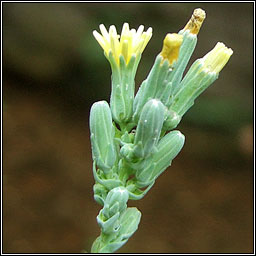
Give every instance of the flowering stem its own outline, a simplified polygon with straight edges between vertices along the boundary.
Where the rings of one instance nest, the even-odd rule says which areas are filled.
[[[104,54],[110,63],[112,71],[112,87],[110,101],[110,105],[105,101],[100,101],[93,104],[90,114],[90,124],[93,164],[93,173],[95,181],[94,189],[94,200],[102,206],[96,219],[102,231],[91,247],[91,253],[110,253],[114,252],[124,245],[137,229],[141,218],[141,212],[136,207],[127,207],[128,200],[138,200],[143,198],[154,185],[156,180],[166,169],[181,150],[185,141],[185,137],[179,130],[174,130],[199,95],[218,78],[219,73],[226,64],[233,52],[222,43],[218,43],[215,48],[202,58],[195,61],[185,76],[183,74],[197,43],[197,35],[205,17],[205,12],[200,9],[196,9],[186,26],[179,33],[167,34],[164,40],[162,51],[158,54],[148,77],[144,80],[135,97],[135,76],[142,53],[152,35],[151,27],[145,33],[142,25],[137,29],[129,29],[129,25],[125,23],[122,30],[121,36],[118,35],[115,26],[111,26],[108,33],[104,25],[100,25],[101,35],[96,31],[92,32],[96,39],[104,50]]]

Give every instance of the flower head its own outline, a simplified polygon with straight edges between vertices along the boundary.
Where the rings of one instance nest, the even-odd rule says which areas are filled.
[[[166,59],[169,61],[169,65],[171,65],[178,59],[180,47],[182,43],[183,39],[183,36],[175,33],[169,34],[171,33],[167,34],[163,42],[163,47],[161,53],[160,53],[164,60]]]
[[[137,31],[134,29],[129,29],[129,23],[124,23],[121,34],[121,36],[117,34],[116,27],[113,25],[111,25],[108,32],[103,24],[99,26],[101,34],[94,30],[93,33],[94,36],[100,45],[103,49],[107,58],[109,57],[110,52],[112,52],[114,58],[117,64],[119,64],[119,58],[122,54],[126,62],[127,65],[133,55],[138,56],[142,53],[150,39],[152,35],[152,30],[151,26],[146,32],[143,32],[145,26],[140,25]]]
[[[219,42],[218,42],[214,48],[204,56],[201,60],[201,62],[203,66],[203,70],[207,72],[211,72],[218,73],[221,71],[226,64],[233,53],[232,49],[226,47],[223,43]]]
[[[190,33],[195,34],[197,35],[206,16],[206,15],[205,11],[199,8],[198,8],[196,9],[195,9],[190,19],[186,25],[183,30],[190,30]]]

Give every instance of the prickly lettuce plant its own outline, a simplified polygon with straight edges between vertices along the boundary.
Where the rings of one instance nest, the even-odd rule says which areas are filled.
[[[112,253],[124,245],[137,229],[142,215],[136,207],[127,207],[127,200],[140,200],[151,189],[157,179],[171,163],[183,147],[185,138],[180,131],[174,130],[199,95],[218,78],[219,73],[228,61],[233,52],[222,43],[218,43],[213,49],[202,58],[195,61],[184,77],[184,71],[195,48],[197,41],[197,35],[205,17],[205,12],[201,9],[195,9],[191,18],[184,28],[177,33],[167,34],[163,42],[163,48],[156,58],[152,68],[147,77],[140,86],[135,97],[135,75],[143,51],[152,36],[152,28],[144,32],[144,26],[140,26],[137,31],[129,28],[127,22],[123,25],[121,36],[117,34],[116,27],[111,25],[108,32],[104,25],[100,25],[101,35],[97,31],[93,32],[111,66],[112,74],[112,87],[110,101],[110,105],[105,101],[100,101],[93,104],[90,114],[90,127],[93,162],[93,173],[95,181],[94,189],[94,200],[103,207],[96,218],[102,232],[94,242],[91,249],[91,253]]]

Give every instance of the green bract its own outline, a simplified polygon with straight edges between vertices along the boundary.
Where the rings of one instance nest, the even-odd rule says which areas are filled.
[[[124,245],[137,229],[140,221],[141,215],[140,211],[133,207],[127,208],[128,200],[138,200],[144,197],[155,183],[157,178],[162,174],[181,150],[185,141],[185,137],[179,130],[174,130],[199,95],[218,78],[219,73],[232,55],[232,50],[227,48],[223,43],[217,43],[214,49],[202,58],[195,61],[184,77],[184,72],[197,43],[197,35],[205,17],[205,12],[200,9],[196,9],[186,26],[177,34],[168,34],[163,43],[163,50],[156,58],[152,68],[147,77],[142,83],[135,96],[135,75],[142,53],[152,34],[152,28],[143,33],[144,26],[140,26],[138,30],[129,29],[129,25],[125,22],[121,35],[117,34],[115,26],[110,26],[109,33],[103,25],[99,25],[102,35],[94,30],[94,35],[103,49],[106,57],[110,63],[112,71],[112,88],[110,100],[110,108],[106,101],[100,101],[93,104],[90,114],[90,126],[93,162],[93,172],[95,183],[93,188],[95,201],[103,207],[96,218],[101,230],[100,236],[93,242],[91,253],[112,253]]]

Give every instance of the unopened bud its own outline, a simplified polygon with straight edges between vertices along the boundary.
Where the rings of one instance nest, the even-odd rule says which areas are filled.
[[[165,108],[161,101],[156,99],[152,99],[146,103],[142,110],[137,129],[134,141],[135,146],[134,149],[134,154],[140,158],[144,158],[148,156],[152,151],[157,144],[160,136],[163,124],[165,112]]]

